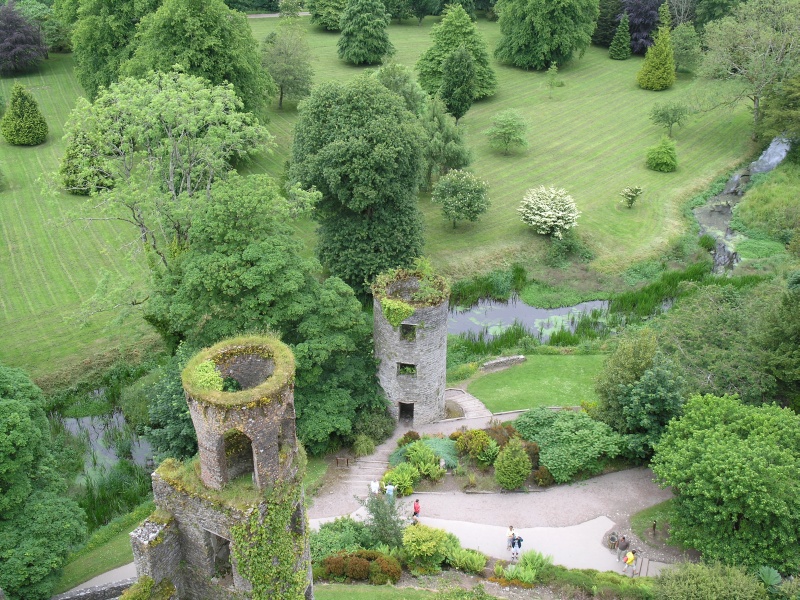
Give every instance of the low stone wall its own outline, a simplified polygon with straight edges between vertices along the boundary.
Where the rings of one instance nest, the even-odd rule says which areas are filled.
[[[79,590],[63,593],[53,597],[51,600],[116,600],[126,590],[136,583],[137,577],[124,580],[86,588]]]
[[[480,368],[482,371],[501,370],[525,362],[527,358],[523,355],[512,356],[502,357],[488,361],[482,364]]]

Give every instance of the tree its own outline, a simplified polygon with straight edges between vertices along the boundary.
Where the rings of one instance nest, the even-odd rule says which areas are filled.
[[[623,9],[629,18],[630,28],[631,50],[636,54],[644,54],[649,46],[653,44],[652,33],[656,28],[659,18],[659,14],[658,10],[664,0],[622,0],[623,4]]]
[[[373,544],[384,544],[390,548],[398,548],[402,546],[403,532],[406,526],[406,516],[400,513],[401,503],[377,494],[369,494],[364,500],[358,499],[360,505],[366,509],[365,530]]]
[[[532,472],[532,463],[519,437],[512,437],[500,452],[494,464],[495,472],[495,479],[500,486],[505,489],[512,490],[517,489],[523,485]]]
[[[251,114],[240,112],[242,105],[231,86],[212,86],[204,79],[178,72],[152,73],[145,79],[124,78],[101,93],[92,105],[80,98],[66,126],[68,139],[79,140],[88,139],[83,172],[98,170],[113,180],[113,188],[103,191],[99,202],[93,200],[88,203],[83,217],[92,220],[118,220],[133,226],[137,236],[154,261],[166,267],[188,242],[193,203],[204,194],[215,179],[228,172],[232,161],[265,149],[271,137]]]
[[[421,116],[425,110],[428,98],[426,94],[419,85],[413,72],[409,67],[395,62],[391,62],[383,66],[375,72],[375,76],[380,83],[403,98],[407,109],[416,116]]]
[[[347,4],[347,0],[307,0],[305,6],[311,15],[311,23],[317,24],[329,31],[339,31],[342,13],[345,9]]]
[[[680,24],[672,30],[671,35],[675,65],[677,71],[694,72],[697,67],[700,63],[702,56],[699,37],[695,28],[691,22],[686,22]]]
[[[778,135],[782,135],[793,142],[800,140],[800,74],[782,82],[770,90],[763,105],[762,120],[760,124],[760,130],[763,136],[770,138]],[[798,145],[794,142],[793,148]]]
[[[272,39],[265,39],[262,48],[262,64],[274,81],[278,90],[278,108],[281,109],[284,97],[298,100],[307,97],[310,93],[313,81],[313,68],[311,64],[311,56],[309,47],[302,29],[294,26],[285,26],[282,22],[275,35]]]
[[[744,405],[734,396],[694,395],[684,406],[683,416],[669,424],[656,450],[651,467],[661,484],[671,486],[675,494],[671,533],[675,540],[701,551],[706,560],[753,567],[766,564],[785,572],[796,572],[800,559],[800,547],[797,543],[797,532],[800,528],[800,492],[796,475],[800,470],[800,417],[790,410],[771,405],[755,407]]]
[[[48,129],[47,124],[39,109],[38,105],[33,95],[20,84],[16,82],[12,89],[8,107],[0,121],[0,131],[7,142],[12,145],[18,145],[31,146],[43,143],[47,137]]]
[[[622,16],[613,39],[609,48],[609,58],[617,60],[626,60],[632,56],[629,20],[627,13]]]
[[[670,6],[672,21],[676,28],[681,25],[687,24],[691,25],[695,18],[695,11],[697,0],[671,0]]]
[[[380,0],[349,0],[341,18],[341,34],[337,44],[339,57],[356,65],[381,63],[385,56],[391,56],[394,52],[394,47],[389,40],[386,28],[389,22],[389,16]]]
[[[666,101],[666,102],[654,104],[650,112],[650,119],[656,126],[665,126],[668,130],[668,136],[672,138],[672,130],[675,125],[681,126],[690,114],[690,110],[687,105],[679,101]]]
[[[696,25],[700,28],[704,28],[709,22],[721,19],[732,14],[737,6],[741,4],[743,0],[697,0],[695,10],[695,19]]]
[[[489,63],[489,57],[486,43],[474,24],[462,7],[450,5],[446,10],[443,19],[432,28],[432,45],[422,55],[415,66],[419,74],[419,82],[422,88],[433,96],[441,86],[444,62],[454,50],[463,45],[469,52],[473,59],[476,73],[475,82],[475,100],[493,95],[497,86],[495,74]]]
[[[69,552],[86,537],[85,516],[75,502],[65,497],[67,487],[53,458],[49,424],[44,412],[45,401],[42,393],[22,371],[0,365],[0,557],[0,585],[9,600],[42,600],[50,598],[55,581],[52,573],[63,565]]]
[[[662,172],[674,172],[677,168],[678,163],[677,160],[676,146],[674,140],[664,135],[659,143],[647,149],[646,160],[646,167],[652,170]]]
[[[439,180],[434,188],[431,201],[442,206],[442,212],[446,219],[451,220],[455,230],[458,220],[466,220],[472,222],[476,222],[481,214],[485,213],[488,209],[490,204],[488,196],[488,184],[467,171],[453,170],[446,174]]]
[[[777,399],[784,404],[795,408],[800,407],[800,287],[797,283],[800,279],[800,273],[795,272],[790,276],[787,290],[781,295],[780,302],[771,304],[771,308],[765,313],[762,326],[757,329],[754,340],[765,350],[765,371],[775,379],[777,390]]]
[[[71,51],[71,28],[65,23],[58,19],[52,7],[37,0],[18,0],[15,5],[29,21],[40,29],[44,42],[46,51],[67,52]]]
[[[443,66],[442,82],[438,92],[448,111],[456,119],[456,123],[468,111],[472,104],[475,92],[475,81],[476,73],[473,59],[465,47],[461,46],[456,50],[444,61]]]
[[[27,19],[12,1],[7,4],[0,6],[0,76],[29,70],[37,66],[39,62],[46,57],[46,49],[40,29]]]
[[[553,90],[557,87],[563,86],[563,82],[558,79],[558,66],[556,63],[552,63],[548,69],[546,73],[547,85],[549,92],[548,97],[552,98],[552,94]]]
[[[367,74],[344,85],[332,82],[316,87],[303,107],[296,127],[289,178],[307,189],[313,186],[322,193],[322,200],[315,206],[314,217],[320,223],[318,253],[324,265],[360,293],[365,293],[369,282],[380,272],[399,266],[409,266],[420,253],[422,245],[422,223],[416,199],[423,168],[424,133],[417,120],[405,107],[403,100]]]
[[[114,181],[110,173],[110,167],[99,155],[99,150],[86,133],[78,128],[73,128],[67,135],[67,147],[59,168],[59,178],[62,186],[67,192],[77,195],[89,195],[94,192],[99,192],[113,187]]]
[[[392,18],[396,19],[398,24],[404,20],[413,16],[408,0],[388,0],[384,5],[386,13]]]
[[[439,10],[439,0],[409,0],[408,5],[409,9],[413,16],[418,19],[418,25],[421,25],[425,17],[429,15],[434,14]]]
[[[165,0],[156,11],[143,17],[137,29],[134,55],[121,67],[121,74],[136,77],[144,77],[151,71],[169,71],[175,64],[179,65],[189,74],[205,78],[215,85],[227,82],[232,84],[246,111],[260,113],[265,108],[268,98],[276,94],[275,83],[262,67],[257,45],[245,15],[229,9],[222,0]]]
[[[517,211],[520,213],[522,221],[533,228],[539,234],[551,236],[560,240],[566,232],[576,226],[580,213],[577,209],[574,199],[563,188],[557,188],[540,186],[527,191]]]
[[[739,88],[732,101],[747,97],[753,101],[754,124],[758,123],[760,116],[760,101],[767,91],[784,80],[800,73],[800,46],[797,42],[800,37],[800,4],[793,0],[749,0],[736,7],[733,15],[710,23],[706,26],[704,42],[707,49],[700,73],[712,78],[733,80],[739,83]]]
[[[428,102],[425,112],[421,119],[425,132],[425,141],[423,151],[425,160],[424,179],[427,190],[432,188],[434,176],[445,174],[453,169],[461,169],[470,165],[472,158],[471,153],[466,146],[463,135],[463,128],[458,128],[453,117],[447,113],[444,104],[440,98],[435,97]]]
[[[527,69],[546,70],[552,63],[561,64],[567,63],[577,51],[581,57],[591,41],[599,13],[597,0],[565,0],[555,3],[544,0],[499,0],[497,6],[501,34],[501,38],[495,50],[495,56],[499,61]]]
[[[133,52],[132,42],[141,18],[154,11],[160,5],[160,0],[81,0],[72,38],[76,77],[90,100],[95,98],[101,87],[108,87],[119,78],[119,72],[122,64],[128,60]]]
[[[622,5],[622,0],[600,0],[598,18],[595,30],[592,36],[592,43],[599,46],[605,47],[609,47],[614,37],[623,12]]]
[[[526,148],[528,144],[525,134],[527,130],[528,126],[521,114],[512,108],[499,113],[492,118],[492,127],[486,132],[489,139],[490,147],[500,151],[507,156],[512,150]]]
[[[676,81],[676,71],[670,31],[671,24],[670,20],[669,5],[665,2],[659,9],[661,23],[655,36],[654,44],[647,49],[644,62],[637,75],[637,83],[643,89],[658,91],[668,89]]]

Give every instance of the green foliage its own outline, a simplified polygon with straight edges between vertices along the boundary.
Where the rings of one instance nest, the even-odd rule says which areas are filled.
[[[435,456],[435,462],[438,466],[439,459],[444,459],[446,468],[452,469],[458,467],[458,459],[455,441],[447,438],[435,437],[424,437],[420,442],[430,449]],[[396,466],[406,459],[406,452],[414,443],[407,443],[399,446],[389,457],[389,465]]]
[[[482,275],[475,275],[471,278],[458,280],[452,285],[451,294],[451,304],[465,306],[475,305],[481,299],[492,299],[506,302],[515,293],[520,294],[527,284],[527,273],[522,265],[514,265],[510,269],[494,270]]]
[[[444,302],[449,296],[449,286],[446,279],[436,273],[428,260],[424,257],[418,257],[413,260],[413,266],[409,268],[393,268],[379,274],[375,279],[371,287],[373,296],[379,299],[390,295],[390,288],[397,282],[409,280],[415,280],[417,284],[416,289],[409,292],[407,296],[403,294],[398,294],[406,299],[415,306],[433,306]]]
[[[442,212],[446,219],[452,221],[454,229],[459,220],[474,222],[478,220],[479,216],[487,211],[490,205],[488,194],[488,184],[467,171],[453,170],[448,173],[438,181],[434,188],[431,201],[442,206]]]
[[[679,23],[672,31],[671,36],[675,66],[677,71],[694,72],[699,65],[702,58],[700,39],[694,25],[690,22]]]
[[[475,95],[476,75],[475,64],[469,51],[462,45],[446,57],[442,65],[441,85],[437,93],[444,103],[449,113],[458,121],[471,107]]]
[[[194,376],[198,389],[223,391],[223,380],[222,376],[212,361],[204,361],[197,365]]]
[[[578,259],[584,262],[588,262],[594,258],[594,254],[590,248],[583,243],[578,235],[572,230],[567,230],[560,238],[556,237],[551,238],[544,261],[549,266],[555,268],[562,268],[572,259]],[[552,335],[549,343],[553,343]]]
[[[353,451],[356,457],[363,457],[371,455],[375,450],[375,441],[367,435],[359,434],[355,436],[353,443]]]
[[[494,149],[498,150],[507,156],[511,151],[522,150],[528,147],[528,142],[525,136],[528,128],[528,124],[519,112],[513,109],[508,109],[499,113],[492,118],[492,127],[486,131],[490,146]]]
[[[347,0],[306,0],[305,7],[311,14],[311,23],[319,25],[329,31],[339,31],[341,22],[341,17],[347,5]]]
[[[676,101],[666,101],[668,102],[654,104],[650,112],[650,120],[656,125],[668,128],[668,137],[672,137],[673,126],[677,125],[681,127],[691,113],[690,108],[682,102]]]
[[[676,79],[674,55],[671,41],[669,7],[666,2],[659,8],[660,22],[658,30],[654,37],[654,44],[647,49],[644,61],[637,75],[637,82],[640,87],[648,90],[659,91],[667,89],[673,85]]]
[[[762,107],[762,120],[759,126],[759,132],[763,137],[768,139],[780,135],[793,142],[793,147],[787,158],[791,159],[793,163],[797,163],[797,140],[800,140],[800,75],[796,75],[783,81],[769,89]]]
[[[630,316],[646,317],[660,312],[665,302],[676,299],[686,288],[685,282],[695,282],[702,283],[710,281],[711,262],[696,262],[682,270],[665,272],[657,280],[637,290],[621,293],[613,297],[610,307],[610,312],[617,312],[626,314]]]
[[[113,180],[107,173],[99,156],[98,148],[94,145],[88,135],[80,129],[75,128],[67,133],[67,147],[58,172],[60,181],[64,189],[70,193],[78,195],[88,195],[94,192],[99,192],[113,187]]]
[[[394,54],[394,47],[390,41],[386,29],[389,22],[389,15],[380,0],[349,0],[342,14],[340,23],[341,35],[337,43],[338,57],[356,65],[369,65],[381,63],[385,57]]]
[[[563,87],[564,82],[558,78],[558,66],[556,63],[552,63],[548,69],[546,73],[548,91],[549,89],[548,97],[552,97],[552,93],[555,87]]]
[[[767,258],[773,256],[785,254],[786,249],[784,243],[768,240],[760,240],[746,239],[736,244],[736,250],[740,258],[745,259],[754,259]]]
[[[625,204],[628,209],[632,208],[638,197],[642,194],[643,190],[641,186],[628,186],[623,189],[619,194],[623,199],[621,203]]]
[[[615,34],[609,48],[609,58],[616,60],[626,60],[632,56],[629,19],[626,12],[621,18]]]
[[[289,177],[306,188],[313,186],[322,193],[322,198],[314,207],[314,217],[320,224],[320,236],[317,251],[324,265],[360,293],[366,292],[366,285],[380,272],[399,266],[410,266],[413,258],[420,255],[422,244],[422,224],[416,198],[423,167],[424,134],[416,119],[405,107],[403,100],[369,75],[357,77],[347,84],[329,83],[317,86],[303,106],[296,128]]]
[[[605,424],[593,420],[586,413],[569,411],[553,411],[543,408],[529,410],[514,421],[514,425],[523,439],[537,443],[540,448],[540,463],[548,469],[557,483],[565,483],[580,475],[591,475],[600,473],[606,461],[620,454],[624,446],[622,437]]]
[[[349,516],[336,518],[333,522],[323,523],[318,530],[310,532],[310,546],[312,559],[315,564],[321,564],[324,559],[339,552],[354,552],[360,549],[365,545],[369,545],[368,536],[366,532],[366,524],[360,521],[356,521]]]
[[[422,55],[415,66],[419,74],[419,82],[423,89],[433,96],[438,91],[442,83],[443,69],[446,59],[458,48],[463,45],[469,52],[474,62],[475,72],[474,100],[493,95],[497,86],[495,74],[489,63],[487,44],[466,12],[460,5],[448,5],[441,21],[433,27],[431,34],[432,44]]]
[[[395,485],[397,497],[407,496],[413,493],[415,487],[419,482],[421,478],[421,473],[416,467],[409,463],[404,462],[385,473],[382,479],[384,486],[389,483]]]
[[[678,564],[675,568],[664,570],[655,581],[654,598],[658,600],[716,600],[720,598],[735,598],[745,600],[766,600],[768,596],[766,591],[754,576],[741,567],[722,565],[718,563],[710,564],[696,564],[687,562]]]
[[[751,237],[767,237],[783,243],[789,243],[798,236],[800,229],[800,207],[797,202],[795,192],[800,182],[800,166],[784,162],[746,192],[742,200],[734,209],[733,227]]]
[[[477,460],[479,455],[484,453],[492,440],[485,431],[477,429],[472,429],[463,433],[456,442],[456,448],[459,453],[467,455],[474,460]]]
[[[504,489],[512,490],[520,488],[532,473],[532,465],[531,461],[523,447],[522,442],[519,438],[513,437],[500,452],[494,464],[495,470],[494,476],[497,483]]]
[[[449,551],[446,559],[448,564],[452,567],[463,572],[476,575],[482,575],[487,563],[487,556],[477,551],[469,549],[457,548]]]
[[[405,301],[389,298],[382,298],[380,301],[382,312],[389,323],[395,328],[399,327],[401,323],[412,315],[416,309]]]
[[[0,74],[5,75],[26,71],[36,67],[41,60],[47,57],[47,48],[42,37],[41,28],[25,15],[23,7],[19,6],[14,2],[0,4]]]
[[[457,127],[455,120],[451,115],[446,112],[446,108],[441,98],[435,97],[428,101],[424,113],[420,119],[425,132],[425,142],[423,151],[425,159],[424,181],[427,189],[431,189],[435,175],[443,175],[454,169],[463,169],[471,164],[472,154],[466,146],[463,128]]]
[[[274,37],[265,39],[262,45],[261,56],[262,64],[274,81],[278,91],[278,108],[282,109],[284,98],[295,100],[300,100],[310,95],[314,73],[311,61],[311,52],[303,30],[290,22],[279,27]]]
[[[0,131],[7,142],[12,145],[21,146],[33,146],[43,143],[47,137],[48,129],[47,125],[32,94],[19,83],[14,83],[7,109],[0,120]]]
[[[446,531],[421,524],[407,528],[403,531],[403,547],[412,570],[421,573],[434,573],[439,571],[447,555],[447,543],[448,535]]]
[[[576,226],[577,220],[581,213],[577,209],[574,199],[562,188],[557,188],[540,186],[536,188],[532,188],[527,191],[517,211],[521,216],[523,222],[533,228],[537,233],[561,239],[567,231]]]
[[[365,528],[364,532],[366,540],[371,548],[381,544],[385,545],[392,549],[402,546],[402,536],[405,525],[405,516],[400,514],[401,508],[400,504],[384,496],[371,494],[359,503],[366,509]]]
[[[19,0],[15,4],[25,17],[39,28],[44,38],[44,45],[47,50],[55,52],[69,52],[71,48],[71,28],[69,24],[61,20],[49,3],[43,3],[36,0]]]
[[[308,541],[307,524],[297,523],[298,514],[303,515],[302,487],[290,484],[278,484],[267,493],[265,511],[254,511],[246,523],[230,527],[233,539],[232,552],[239,570],[252,584],[254,597],[278,600],[294,600],[303,596],[309,584],[308,577],[309,563],[303,556]]]
[[[499,61],[527,69],[545,70],[553,64],[562,65],[570,61],[576,51],[581,57],[590,43],[599,14],[598,2],[594,0],[568,0],[555,5],[545,0],[498,0],[497,9],[502,36],[495,50],[495,56]]]
[[[49,425],[43,409],[45,403],[41,390],[33,384],[23,371],[0,365],[0,550],[4,559],[0,562],[0,585],[9,600],[43,600],[50,597],[54,582],[53,571],[63,565],[68,554],[85,536],[85,518],[77,504],[66,496],[66,482],[61,479],[61,472],[54,459]]]
[[[614,39],[617,28],[620,21],[620,16],[623,12],[621,0],[600,0],[599,5],[599,13],[595,30],[592,36],[592,44],[604,47],[609,47]]]
[[[408,110],[415,115],[420,116],[425,112],[428,98],[426,94],[419,85],[412,69],[402,64],[395,62],[390,62],[376,71],[374,75],[381,84],[402,97]]]
[[[698,238],[698,246],[706,251],[711,252],[716,249],[716,239],[712,234],[705,233]]]
[[[791,406],[796,410],[800,404],[800,273],[794,272],[789,275],[786,291],[781,295],[779,302],[773,303],[765,315],[761,328],[754,337],[754,342],[765,351],[764,362],[764,370],[776,380],[777,399],[783,404]]]
[[[750,566],[769,564],[786,571],[796,570],[800,555],[794,536],[800,523],[800,497],[794,493],[797,483],[795,474],[800,466],[800,417],[790,410],[771,405],[755,407],[742,404],[738,398],[694,395],[685,405],[682,418],[670,423],[657,448],[651,466],[660,483],[671,486],[676,494],[670,535],[677,541],[701,551],[706,559]]]
[[[440,4],[438,0],[408,0],[408,7],[410,11],[418,20],[418,25],[421,25],[423,20],[426,16],[434,14],[440,10]]]
[[[85,511],[88,527],[90,532],[108,523],[116,517],[123,515],[142,503],[152,493],[150,474],[141,467],[128,460],[121,460],[109,468],[100,468],[96,473],[87,475],[77,498],[78,505]]]
[[[652,170],[662,172],[674,172],[677,168],[677,159],[676,146],[674,141],[665,135],[657,145],[648,148],[646,158],[646,167]]]
[[[508,580],[515,580],[527,585],[532,585],[546,581],[550,578],[553,565],[553,558],[549,555],[544,555],[539,552],[534,550],[523,552],[516,564],[510,564],[502,569],[502,577]]]

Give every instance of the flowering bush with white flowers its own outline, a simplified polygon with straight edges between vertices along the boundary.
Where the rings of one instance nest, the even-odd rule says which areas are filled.
[[[527,191],[518,210],[524,223],[534,228],[537,233],[545,235],[550,235],[561,240],[564,233],[575,226],[580,213],[577,209],[574,199],[563,188],[557,188],[540,186]]]

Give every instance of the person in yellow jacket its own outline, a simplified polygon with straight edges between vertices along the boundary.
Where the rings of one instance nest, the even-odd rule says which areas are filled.
[[[630,550],[625,556],[624,561],[623,572],[624,574],[629,566],[632,568],[632,578],[635,574],[635,572],[637,557],[637,550]]]

